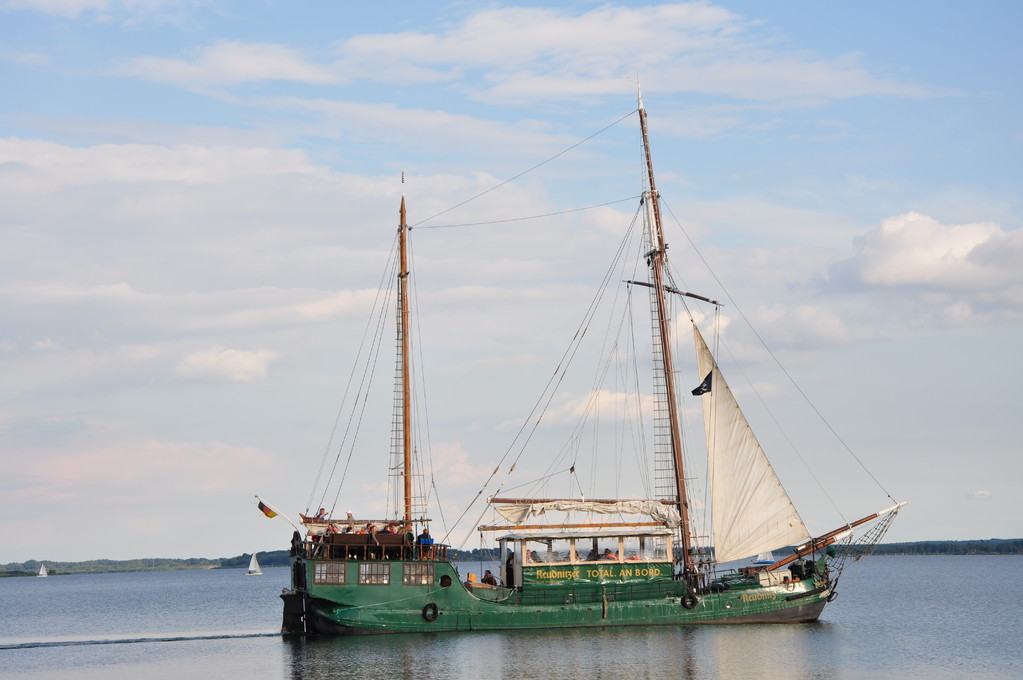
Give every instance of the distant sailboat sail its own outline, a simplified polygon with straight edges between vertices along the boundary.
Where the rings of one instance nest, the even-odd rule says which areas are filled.
[[[261,570],[255,554],[253,554],[251,558],[247,573],[247,575],[263,575]]]
[[[48,576],[48,572],[46,567],[45,564],[41,564],[37,577],[46,577]]]

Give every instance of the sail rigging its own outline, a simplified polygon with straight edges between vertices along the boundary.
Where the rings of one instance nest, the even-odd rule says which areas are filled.
[[[659,375],[657,381],[663,390],[663,403],[667,411],[668,440],[670,444],[670,457],[674,474],[677,505],[682,524],[680,534],[685,574],[695,573],[692,530],[689,518],[689,505],[685,479],[680,423],[671,348],[670,324],[665,296],[664,270],[667,247],[664,237],[649,140],[646,111],[643,105],[642,96],[638,96],[638,107],[648,187],[644,195],[645,213],[651,250],[647,255],[652,276],[651,291],[655,313],[655,351],[659,356]]]
[[[704,376],[704,382],[694,392],[701,392],[708,454],[708,472],[710,479],[715,556],[718,562],[735,560],[795,544],[809,538],[810,534],[769,462],[718,367],[698,327],[694,323],[693,328],[700,376]]]
[[[691,518],[707,505],[688,487],[701,468],[685,447],[674,350],[677,323],[669,303],[679,296],[720,306],[713,299],[676,288],[670,269],[642,97],[638,98],[646,186],[638,210],[575,335],[521,429],[475,498],[485,498],[498,523],[473,522],[481,537],[492,531],[500,560],[496,575],[487,570],[481,583],[469,572],[464,582],[450,559],[446,537],[435,540],[412,494],[414,452],[412,359],[410,336],[408,232],[404,192],[389,279],[395,286],[396,353],[389,471],[394,501],[385,520],[331,517],[323,508],[315,517],[301,517],[307,534],[294,533],[291,548],[293,589],[285,590],[284,632],[332,634],[664,624],[814,621],[833,596],[843,562],[831,546],[841,540],[848,549],[854,528],[874,522],[853,560],[878,541],[898,511],[899,504],[813,539],[760,446],[690,312],[700,384],[693,392],[703,408],[712,537],[697,531]],[[636,342],[619,343],[614,336],[632,331],[633,306],[614,304],[601,347],[595,380],[580,398],[568,395],[566,413],[579,414],[580,424],[566,428],[569,444],[544,451],[546,470],[521,497],[499,497],[527,484],[482,494],[501,469],[507,480],[555,397],[612,281],[626,281],[623,295],[635,285],[647,288],[652,326],[652,397],[643,397],[634,364],[618,352],[638,349]],[[654,480],[652,494],[646,478],[641,498],[593,498],[578,480],[575,465],[585,439],[597,475],[616,489],[639,488],[624,475],[637,471]],[[645,415],[653,410],[653,476],[642,460],[651,453],[641,428],[617,427]],[[548,484],[567,472],[568,490],[561,498],[547,495]],[[634,276],[645,260],[650,281],[640,282],[612,275],[621,266]],[[639,260],[626,264],[624,242],[644,240]],[[760,562],[734,570],[717,564],[764,553]],[[630,444],[637,453],[636,470],[626,470],[620,455]],[[799,544],[789,555],[765,565],[772,551]],[[600,436],[597,425],[615,427],[614,436]],[[643,223],[642,239],[635,239],[638,224]]]

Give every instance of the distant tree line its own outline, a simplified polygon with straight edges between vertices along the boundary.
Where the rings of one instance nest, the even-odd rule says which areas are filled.
[[[939,541],[928,541],[897,543],[879,544],[873,549],[873,554],[901,555],[997,555],[1023,554],[1023,539],[987,539],[985,540]]]
[[[114,560],[102,559],[79,562],[67,562],[31,560],[20,563],[0,564],[0,577],[15,576],[33,576],[37,574],[41,565],[45,563],[50,575],[81,573],[130,572],[199,569],[236,569],[247,568],[251,557],[249,552],[235,557],[210,559],[204,558],[145,558],[129,560]],[[931,541],[879,544],[873,549],[873,554],[884,555],[1014,555],[1023,554],[1023,539],[985,539],[987,540]],[[478,561],[493,562],[501,559],[500,550],[496,548],[478,548],[471,550],[450,550],[449,555],[453,561]],[[263,567],[281,567],[289,565],[289,552],[285,550],[256,552],[258,562]]]
[[[492,562],[501,559],[499,548],[479,548],[468,551],[464,550],[449,550],[449,557],[454,561],[487,561]]]
[[[290,565],[290,553],[286,550],[276,550],[278,551],[257,552],[256,557],[261,567],[277,567]],[[251,554],[247,553],[243,553],[242,555],[230,558],[222,558],[219,562],[218,568],[247,568],[251,558]]]

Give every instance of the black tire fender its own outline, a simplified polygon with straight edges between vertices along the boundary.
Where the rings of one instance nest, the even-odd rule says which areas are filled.
[[[699,601],[695,594],[691,593],[687,593],[686,595],[681,598],[681,603],[682,607],[688,610],[692,610],[697,606]]]
[[[422,614],[423,617],[426,621],[431,622],[435,621],[439,615],[439,610],[436,604],[431,602],[427,604],[423,607]]]

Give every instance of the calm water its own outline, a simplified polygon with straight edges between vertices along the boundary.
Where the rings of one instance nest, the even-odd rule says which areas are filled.
[[[242,571],[171,572],[0,579],[0,679],[65,679],[110,678],[171,679],[206,677],[312,679],[429,677],[434,678],[691,678],[695,680],[779,678],[848,679],[899,678],[941,680],[946,678],[1023,679],[1023,556],[971,557],[871,557],[850,566],[843,577],[838,599],[826,609],[821,621],[813,624],[675,628],[641,628],[598,631],[550,631],[388,636],[299,640],[279,637],[280,601],[276,596],[288,581],[287,569],[267,569],[262,577],[246,577]]]

